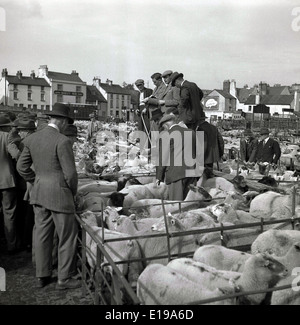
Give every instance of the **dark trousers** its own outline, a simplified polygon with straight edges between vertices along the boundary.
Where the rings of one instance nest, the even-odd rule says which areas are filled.
[[[78,226],[74,214],[59,213],[57,212],[51,211],[41,206],[34,205],[35,221],[35,250],[36,272],[36,277],[44,277],[51,276],[52,270],[52,254],[54,230],[56,230],[58,237],[58,280],[64,280],[76,274],[76,254],[77,242]]]
[[[11,251],[17,248],[16,246],[17,242],[16,227],[16,214],[17,200],[17,196],[16,189],[14,188],[10,188],[8,189],[0,189],[0,198],[2,206],[3,211],[4,223],[4,230],[7,246],[8,251]]]

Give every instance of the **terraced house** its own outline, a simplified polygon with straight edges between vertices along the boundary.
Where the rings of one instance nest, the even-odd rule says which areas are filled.
[[[29,76],[23,76],[22,71],[18,71],[15,75],[9,75],[7,69],[3,69],[2,72],[0,82],[0,104],[7,106],[13,107],[19,109],[27,109],[37,111],[50,110],[51,100],[51,87],[49,83],[43,78],[36,77],[36,76],[33,70]]]

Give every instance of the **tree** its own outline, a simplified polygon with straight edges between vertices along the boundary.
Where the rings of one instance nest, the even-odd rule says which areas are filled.
[[[122,85],[123,87],[123,88],[131,90],[134,90],[134,88],[133,84],[128,84],[125,82],[124,81]]]

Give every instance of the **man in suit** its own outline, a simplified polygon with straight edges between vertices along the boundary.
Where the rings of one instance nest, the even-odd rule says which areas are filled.
[[[198,126],[196,130],[204,132],[204,167],[213,168],[213,164],[219,162],[221,158],[224,154],[224,141],[222,136],[216,127],[205,120],[206,118],[204,111],[199,120]]]
[[[0,177],[0,198],[3,212],[4,220],[4,228],[8,253],[11,254],[15,253],[17,250],[16,219],[17,198],[16,183],[16,178],[14,165],[13,160],[8,151],[8,144],[9,132],[11,128],[11,122],[8,117],[2,115],[0,118],[0,164],[1,168]]]
[[[243,136],[240,140],[240,156],[241,160],[245,163],[253,163],[255,162],[258,145],[258,141],[253,134],[250,129],[246,129],[243,134]]]
[[[159,123],[161,128],[164,128],[165,131],[162,132],[159,141],[159,159],[157,163],[156,172],[157,185],[164,181],[169,187],[169,200],[179,200],[181,201],[185,199],[189,190],[189,185],[197,181],[201,171],[196,169],[194,165],[187,164],[188,158],[192,159],[196,158],[196,135],[194,131],[180,126],[176,123],[176,116],[172,114],[165,114]],[[191,138],[189,150],[185,149],[185,137],[189,137]],[[190,158],[186,156],[190,154]]]
[[[201,103],[201,99],[203,98],[203,93],[201,89],[194,83],[183,79],[183,73],[174,72],[171,77],[172,79],[172,86],[177,86],[180,90],[180,96],[179,115],[179,119],[183,121],[187,126],[189,128],[196,130],[197,127],[200,120],[200,118],[203,114],[203,107]]]
[[[269,129],[263,127],[260,131],[260,135],[259,142],[257,150],[256,159],[257,162],[267,162],[271,164],[276,165],[281,155],[281,151],[279,143],[275,140],[269,137]]]
[[[87,140],[91,140],[95,135],[99,129],[99,124],[94,113],[93,113],[89,115],[90,119],[90,121],[88,125],[88,131]]]
[[[56,103],[51,112],[47,113],[51,118],[48,126],[24,139],[24,148],[17,162],[17,169],[20,175],[28,182],[32,183],[33,186],[30,197],[30,203],[34,206],[35,220],[35,253],[36,265],[37,287],[43,287],[51,282],[52,262],[52,247],[54,230],[56,230],[59,239],[58,248],[58,274],[57,289],[69,289],[81,287],[80,281],[71,278],[76,274],[76,245],[78,229],[75,217],[75,210],[74,197],[77,191],[78,181],[71,141],[62,133],[69,122],[71,125],[73,121],[70,117],[70,110],[67,105]],[[30,167],[34,165],[34,170]]]
[[[150,129],[150,114],[148,106],[148,104],[146,104],[144,100],[151,96],[153,92],[151,88],[146,88],[144,84],[144,80],[140,79],[136,80],[135,84],[139,91],[139,108],[137,112],[138,117],[138,129],[141,131],[145,131],[145,127],[146,125],[147,131],[148,133]],[[142,120],[142,114],[145,124],[144,126],[144,124]]]

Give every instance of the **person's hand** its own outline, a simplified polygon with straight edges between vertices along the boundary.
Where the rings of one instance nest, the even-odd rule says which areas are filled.
[[[157,179],[156,182],[156,186],[160,186],[161,181]]]
[[[142,111],[142,114],[146,114],[147,110],[145,107]]]
[[[165,101],[163,100],[159,100],[158,103],[160,105],[165,105]]]
[[[149,101],[149,97],[145,98],[141,101],[144,103],[147,103]]]

